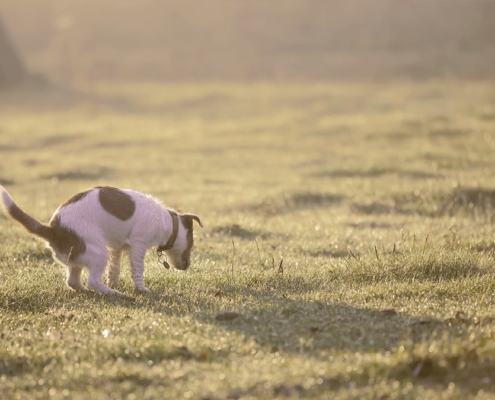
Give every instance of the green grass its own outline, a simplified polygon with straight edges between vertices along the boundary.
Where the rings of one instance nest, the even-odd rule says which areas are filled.
[[[494,398],[495,387],[495,102],[493,82],[455,82],[295,85],[283,84],[83,84],[74,89],[0,94],[0,179],[22,208],[46,222],[57,206],[77,191],[105,183],[151,193],[169,205],[200,216],[206,228],[197,230],[192,269],[186,272],[164,270],[150,251],[147,257],[146,282],[153,294],[134,294],[127,259],[123,262],[122,299],[72,291],[65,286],[63,268],[53,263],[47,249],[16,224],[0,216],[0,397],[5,398],[126,398],[130,399],[181,398],[225,399],[230,398]],[[218,321],[217,314],[237,312],[238,318]]]

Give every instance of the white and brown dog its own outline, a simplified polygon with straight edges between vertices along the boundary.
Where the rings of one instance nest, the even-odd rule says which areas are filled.
[[[62,204],[54,213],[48,225],[43,224],[27,214],[16,205],[7,191],[0,184],[0,202],[9,216],[20,223],[30,232],[46,240],[48,247],[52,249],[54,258],[67,268],[67,285],[76,290],[86,290],[81,281],[81,273],[83,266],[88,268],[88,287],[97,292],[105,294],[121,294],[113,288],[118,287],[121,264],[122,251],[129,251],[132,278],[137,291],[148,291],[143,282],[145,252],[151,247],[157,246],[157,252],[165,252],[175,269],[186,270],[190,265],[190,255],[193,244],[193,219],[203,226],[198,216],[191,214],[178,215],[175,211],[167,209],[156,198],[135,191],[110,187],[96,187],[75,195]],[[103,283],[102,277],[108,263],[108,287]]]

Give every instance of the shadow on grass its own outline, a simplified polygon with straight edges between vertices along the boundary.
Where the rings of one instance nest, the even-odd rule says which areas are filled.
[[[395,168],[371,168],[367,170],[347,169],[339,170],[323,171],[312,174],[313,177],[328,178],[376,178],[384,176],[393,175],[414,179],[420,179],[437,178],[441,175],[423,171],[402,170]]]
[[[262,202],[249,206],[247,209],[265,216],[271,216],[284,214],[299,210],[329,207],[336,204],[340,204],[346,197],[342,195],[324,193],[304,192],[296,192],[279,198],[272,198],[264,200]]]
[[[228,225],[216,226],[211,229],[211,233],[214,235],[226,236],[243,240],[254,240],[254,238],[260,238],[264,239],[283,236],[283,237],[288,239],[289,235],[282,235],[277,233],[271,232],[264,232],[259,230],[255,230],[247,229],[238,224]]]
[[[386,202],[382,202],[378,201],[367,204],[354,204],[350,207],[354,212],[369,215],[391,214],[416,215],[433,217],[452,216],[466,216],[474,218],[487,218],[492,220],[495,213],[495,189],[487,188],[458,188],[448,192],[416,192],[397,196]]]
[[[93,293],[76,293],[64,288],[64,292],[42,291],[24,288],[0,294],[0,309],[18,314],[43,313],[49,318],[71,320],[71,313],[60,312],[69,302],[72,310],[77,309],[89,318],[101,318],[97,313],[111,312],[112,308],[124,308],[130,310],[150,310],[161,315],[179,316],[191,316],[202,324],[235,333],[246,343],[253,342],[257,344],[256,351],[268,353],[299,354],[311,359],[325,362],[344,353],[354,355],[385,354],[389,352],[391,360],[365,361],[359,373],[341,371],[338,376],[323,376],[322,380],[330,387],[354,380],[365,387],[375,374],[405,381],[413,379],[439,383],[454,381],[469,388],[481,384],[481,380],[495,371],[494,363],[478,357],[477,349],[486,345],[483,341],[469,341],[468,345],[435,352],[427,351],[432,340],[453,343],[464,342],[480,323],[492,324],[493,320],[482,321],[459,313],[447,319],[414,316],[392,308],[377,309],[336,302],[318,300],[313,293],[329,290],[346,281],[361,285],[362,290],[384,282],[389,284],[451,281],[492,274],[492,264],[482,264],[482,258],[473,259],[473,254],[442,252],[437,248],[414,254],[380,255],[380,259],[364,262],[356,258],[347,270],[332,270],[310,277],[272,271],[247,274],[239,277],[235,284],[222,280],[209,286],[208,292],[199,293],[190,289],[174,289],[173,293],[165,295],[158,293],[140,294],[130,297],[103,296]],[[209,348],[199,355],[184,347],[151,347],[139,350],[141,357],[135,357],[123,347],[112,348],[108,357],[134,360],[138,363],[176,359],[208,362],[226,360],[229,356],[228,351]],[[5,375],[17,370],[24,364],[22,359],[12,358],[0,365]],[[409,296],[414,287],[405,286]],[[398,355],[399,346],[404,346],[403,352]],[[255,388],[251,394],[259,394],[259,388]],[[305,387],[304,391],[317,390]],[[222,314],[233,311],[237,314]]]
[[[340,387],[351,381],[366,387],[378,371],[390,379],[426,381],[432,383],[447,383],[453,381],[471,391],[495,371],[493,362],[481,359],[476,352],[477,346],[482,347],[484,342],[448,352],[427,353],[417,349],[428,348],[431,338],[442,338],[449,337],[450,341],[465,340],[476,321],[465,317],[461,314],[444,320],[414,317],[394,309],[370,309],[335,303],[310,302],[289,299],[283,295],[266,297],[261,308],[244,308],[236,318],[227,319],[201,315],[195,316],[204,324],[213,324],[255,342],[267,353],[295,353],[323,361],[329,361],[343,353],[358,355],[375,354],[396,354],[399,346],[406,346],[403,354],[392,361],[370,361],[362,363],[359,372],[341,372],[333,376],[321,376],[322,386],[303,388],[303,384],[272,388],[274,396],[281,389],[289,398],[295,390],[308,395],[314,390],[318,391]],[[260,387],[249,390],[242,395],[260,394]],[[260,294],[255,291],[249,295],[257,298]],[[472,376],[477,372],[476,379]]]
[[[245,342],[253,341],[258,344],[257,351],[268,353],[297,354],[324,362],[343,353],[358,355],[390,353],[392,358],[387,361],[365,361],[359,371],[343,372],[330,376],[321,376],[322,385],[299,388],[304,393],[340,387],[350,380],[365,387],[378,371],[391,379],[407,381],[414,380],[435,383],[454,382],[469,389],[495,371],[494,363],[478,358],[476,349],[481,343],[444,353],[428,353],[420,350],[429,347],[429,338],[446,338],[464,340],[475,325],[481,323],[460,313],[444,320],[412,316],[392,308],[376,309],[322,301],[309,301],[290,298],[295,293],[303,296],[315,290],[315,282],[306,282],[301,278],[275,275],[269,280],[254,277],[240,287],[219,284],[217,293],[204,294],[204,298],[195,300],[190,310],[183,304],[189,300],[179,296],[166,296],[154,293],[132,297],[103,296],[92,293],[71,293],[60,296],[32,291],[19,297],[14,293],[2,296],[0,308],[18,313],[44,313],[49,318],[62,319],[67,322],[66,329],[70,329],[70,321],[77,316],[77,311],[61,312],[68,300],[80,299],[80,303],[110,305],[131,310],[142,309],[153,309],[161,314],[169,314],[171,306],[182,305],[182,309],[170,315],[191,315],[202,324],[213,325],[219,329],[235,333]],[[166,360],[174,360],[202,362],[222,361],[230,356],[225,350],[207,349],[199,353],[190,350],[186,347],[163,346],[157,343],[130,351],[123,342],[107,351],[108,357],[145,365],[150,361],[156,364]],[[53,361],[50,357],[32,361],[0,351],[0,374],[12,376],[43,368]],[[297,387],[293,385],[269,387],[275,396],[279,390],[292,392]],[[229,311],[233,305],[239,312],[227,318],[217,318],[224,311]],[[254,395],[264,393],[260,387],[256,386],[243,393]],[[402,354],[394,358],[399,346],[406,346]],[[102,317],[93,311],[89,318],[97,319]]]
[[[341,258],[348,257],[350,256],[350,249],[336,249],[332,250],[325,249],[321,250],[308,251],[304,253],[308,255],[308,256],[315,257]]]
[[[0,176],[0,185],[2,185],[11,186],[15,184],[15,181],[14,181],[10,179],[4,178]]]
[[[173,315],[193,315],[202,322],[220,325],[226,329],[235,331],[251,338],[270,351],[302,352],[333,348],[340,351],[390,350],[413,331],[420,335],[432,327],[442,327],[442,321],[428,319],[424,321],[393,310],[378,310],[363,308],[342,304],[290,299],[290,295],[296,291],[300,295],[314,291],[316,285],[304,283],[301,279],[292,279],[276,278],[264,284],[254,276],[242,289],[223,284],[218,287],[218,292],[205,294],[201,302],[195,302],[188,307],[183,305],[187,300],[182,299],[180,295],[171,296],[154,293],[129,296],[118,296],[102,295],[92,292],[73,292],[65,288],[62,294],[51,294],[47,292],[16,290],[2,295],[0,306],[3,310],[18,313],[44,314],[52,319],[69,321],[77,315],[77,311],[63,312],[67,304],[77,300],[81,303],[98,303],[131,309],[149,308],[161,313],[169,314],[171,308],[175,308]],[[227,321],[216,321],[210,310],[218,309],[220,299],[233,298],[231,304],[252,303],[253,298],[263,305],[255,306],[242,306],[239,318]],[[101,313],[92,310],[87,317],[95,319],[102,317]],[[309,348],[301,340],[311,338],[312,343]],[[254,289],[257,284],[261,289]],[[398,326],[404,331],[397,331]],[[179,305],[184,306],[177,311]]]
[[[208,108],[220,107],[229,102],[229,96],[221,93],[205,93],[194,98],[189,98],[175,101],[171,104],[143,104],[122,95],[115,95],[96,93],[89,93],[69,86],[65,86],[46,81],[17,87],[0,94],[0,104],[5,103],[10,107],[14,107],[35,112],[42,112],[55,109],[64,110],[89,106],[90,110],[102,112],[108,111],[125,114],[174,114],[187,113],[203,111]]]
[[[40,176],[41,179],[57,179],[62,181],[65,180],[88,180],[92,181],[97,180],[103,178],[107,178],[111,176],[115,173],[112,169],[105,167],[93,167],[89,168],[70,170],[69,171],[65,170],[62,172],[56,172],[51,174],[45,175]]]

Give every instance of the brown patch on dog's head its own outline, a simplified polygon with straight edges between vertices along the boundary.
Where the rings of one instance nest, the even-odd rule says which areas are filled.
[[[199,217],[193,214],[184,214],[179,216],[181,223],[184,228],[186,232],[186,238],[187,242],[184,250],[181,253],[177,248],[173,248],[170,253],[173,266],[177,269],[182,270],[187,270],[191,263],[191,252],[194,244],[193,227],[193,221],[197,221],[200,226],[203,227],[203,225]]]
[[[59,216],[56,216],[49,222],[52,229],[52,236],[49,242],[50,245],[56,254],[57,258],[64,263],[75,260],[79,256],[83,254],[86,250],[86,245],[83,239],[73,231],[61,225]]]
[[[116,188],[110,187],[99,187],[99,199],[100,203],[105,210],[106,211],[113,216],[123,221],[130,219],[134,215],[135,209],[135,204],[133,200],[129,195],[122,191]]]
[[[193,214],[186,213],[181,215],[181,219],[191,227],[192,230],[192,221],[195,220],[203,229],[203,224],[200,219],[197,215]]]

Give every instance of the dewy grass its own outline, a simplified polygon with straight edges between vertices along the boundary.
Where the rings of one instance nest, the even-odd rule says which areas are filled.
[[[150,251],[146,258],[145,280],[151,295],[134,294],[128,260],[124,259],[120,298],[73,292],[64,283],[65,271],[51,260],[49,252],[16,224],[0,215],[0,394],[1,398],[141,399],[312,398],[493,398],[495,394],[495,270],[493,210],[495,133],[490,113],[493,83],[426,82],[411,84],[375,84],[141,85],[135,84],[80,86],[66,105],[37,94],[16,94],[16,98],[30,97],[29,107],[9,102],[9,94],[0,96],[0,179],[23,209],[45,222],[58,205],[76,192],[97,185],[115,185],[153,194],[166,204],[200,216],[206,228],[196,231],[192,268],[186,272],[165,270]],[[202,101],[220,92],[221,102]],[[98,109],[87,100],[99,97]],[[119,109],[116,98],[129,105]]]
[[[391,282],[417,282],[429,281],[434,282],[458,280],[463,278],[489,276],[493,273],[494,262],[492,257],[484,254],[475,254],[462,250],[455,251],[443,248],[430,248],[425,250],[410,251],[398,254],[384,253],[386,254],[375,253],[376,259],[371,258],[368,262],[361,262],[350,257],[350,265],[347,273],[350,280],[354,280],[364,283]]]

